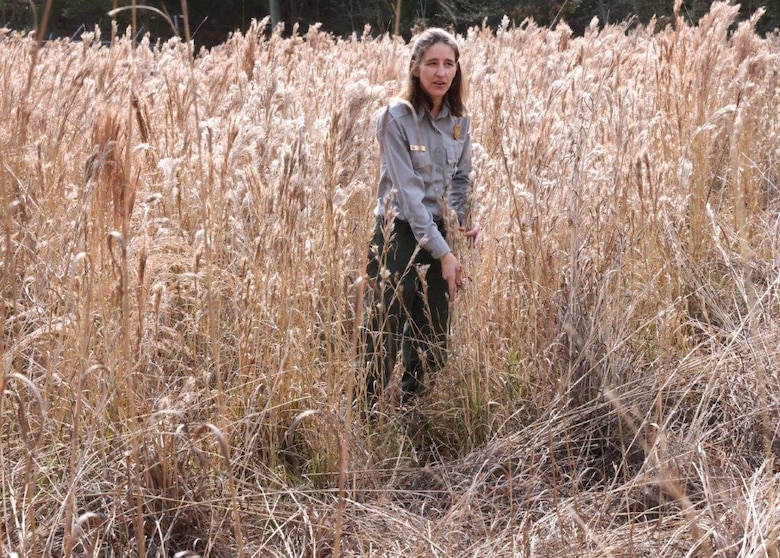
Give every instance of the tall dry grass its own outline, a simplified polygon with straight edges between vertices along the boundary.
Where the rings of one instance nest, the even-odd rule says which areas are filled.
[[[752,21],[733,26],[736,8],[718,2],[696,27],[679,20],[667,28],[594,27],[578,38],[563,24],[551,31],[527,22],[518,28],[473,29],[461,40],[474,124],[475,211],[487,234],[481,250],[463,252],[469,286],[456,303],[450,362],[412,416],[388,416],[368,429],[352,418],[346,395],[355,370],[356,298],[370,229],[376,171],[373,113],[401,88],[409,52],[406,44],[386,37],[337,40],[318,30],[266,38],[264,22],[195,57],[185,42],[134,46],[126,35],[105,48],[88,36],[79,44],[54,42],[37,51],[35,41],[4,30],[0,41],[0,144],[3,377],[0,404],[0,539],[4,555],[179,556],[431,556],[666,555],[776,556],[780,513],[777,456],[780,270],[778,182],[780,178],[780,41],[755,35]]]

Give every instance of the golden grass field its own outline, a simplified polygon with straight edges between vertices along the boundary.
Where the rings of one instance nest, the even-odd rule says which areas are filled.
[[[474,29],[460,39],[473,119],[475,212],[487,235],[480,249],[460,248],[469,285],[455,305],[450,362],[412,416],[389,413],[370,428],[357,422],[348,403],[355,372],[357,295],[370,233],[377,166],[374,113],[401,90],[410,49],[401,39],[361,37],[337,40],[322,31],[266,36],[265,21],[209,51],[192,54],[186,40],[134,47],[127,35],[102,48],[93,35],[78,43],[52,42],[38,48],[34,39],[0,30],[0,129],[2,397],[0,401],[0,535],[2,556],[302,556],[512,557],[517,556],[779,556],[780,521],[780,35],[755,35],[752,21],[732,26],[737,8],[720,2],[695,26],[678,19],[664,28],[611,26],[574,37],[564,23],[551,30],[526,22],[518,28]]]

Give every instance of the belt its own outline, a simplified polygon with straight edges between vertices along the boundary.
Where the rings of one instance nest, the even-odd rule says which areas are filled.
[[[411,225],[405,220],[396,217],[393,221],[394,229],[402,229],[406,228],[411,229]],[[433,221],[440,230],[444,230],[444,219],[439,217],[434,217]],[[380,224],[384,222],[384,216],[377,216],[377,220]]]

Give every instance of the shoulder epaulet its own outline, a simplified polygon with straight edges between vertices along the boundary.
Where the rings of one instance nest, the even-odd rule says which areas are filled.
[[[390,102],[387,108],[388,114],[394,118],[398,118],[415,115],[414,107],[407,101],[399,98],[393,98]]]

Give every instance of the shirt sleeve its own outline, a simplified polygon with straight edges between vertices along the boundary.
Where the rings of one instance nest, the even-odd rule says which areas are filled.
[[[402,218],[408,222],[419,245],[430,252],[433,257],[438,259],[450,252],[450,248],[435,223],[431,213],[424,204],[425,184],[423,174],[431,172],[432,163],[429,151],[411,150],[409,139],[398,118],[388,118],[385,125],[379,125],[380,143],[382,150],[382,157],[393,186],[389,195],[394,197]]]
[[[452,179],[449,198],[450,204],[457,214],[458,221],[461,226],[465,226],[467,218],[470,189],[472,166],[471,157],[471,140],[470,129],[467,129],[460,158],[457,165],[457,169]]]

